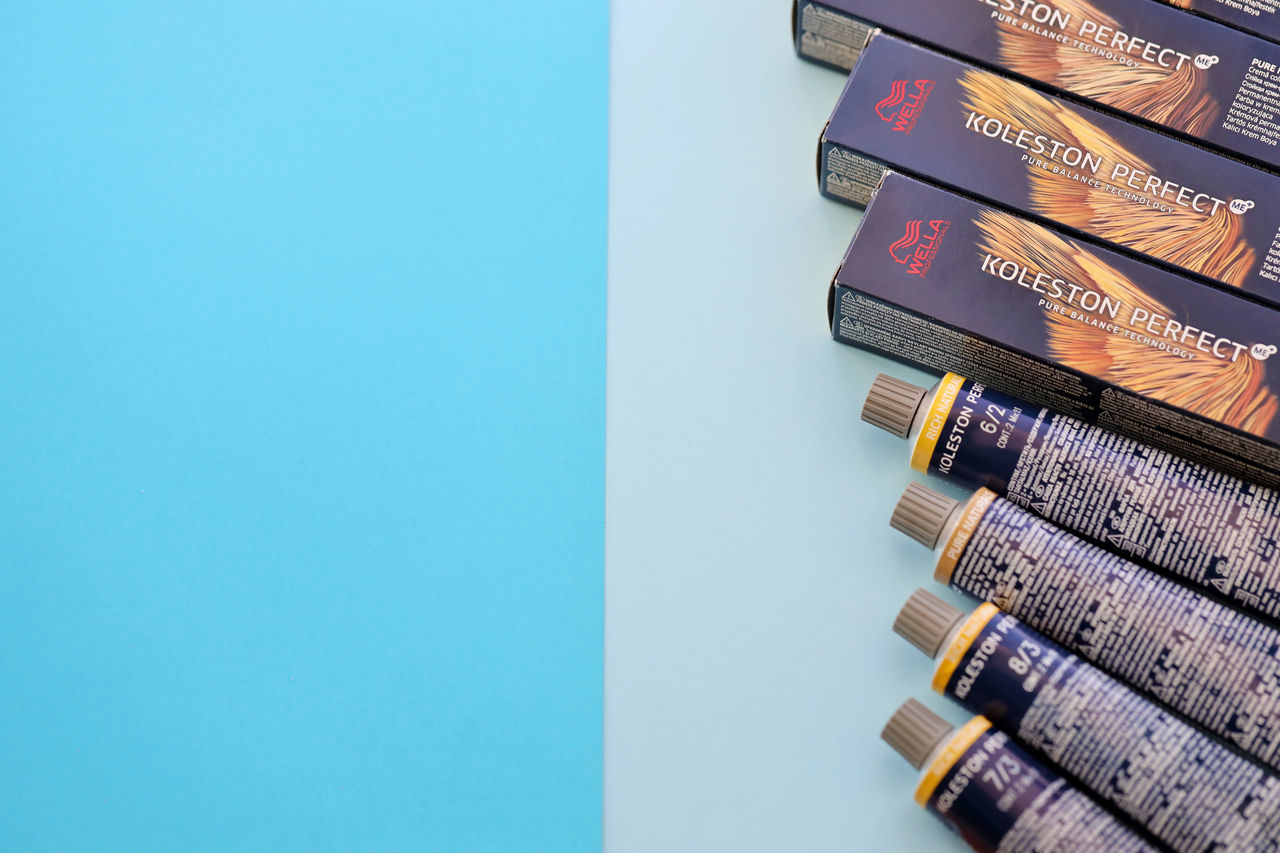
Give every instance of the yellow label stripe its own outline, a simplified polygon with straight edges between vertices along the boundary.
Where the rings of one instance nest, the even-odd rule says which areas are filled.
[[[911,465],[913,469],[922,473],[927,473],[928,466],[944,429],[951,409],[965,381],[964,377],[949,372],[940,383],[932,403],[928,411],[920,434],[912,454]]]
[[[977,716],[964,725],[953,735],[951,740],[929,765],[915,792],[915,800],[921,807],[926,805],[943,778],[985,732],[992,726],[985,717]]]
[[[932,683],[933,689],[942,694],[963,658],[978,636],[986,626],[1000,611],[993,603],[983,603],[971,614],[939,662]]]
[[[975,492],[956,527],[940,555],[934,574],[935,579],[944,584],[948,584],[959,560],[968,544],[983,516],[998,495],[988,489],[982,488]]]

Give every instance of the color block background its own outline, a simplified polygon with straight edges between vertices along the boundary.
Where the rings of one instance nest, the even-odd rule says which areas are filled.
[[[3,594],[0,598],[0,756],[4,761],[0,848],[20,850],[590,850],[600,848],[604,465],[606,119],[609,9],[599,1],[550,4],[165,3],[131,0],[110,7],[18,2],[0,8],[1,91],[0,359]],[[894,609],[926,577],[925,556],[884,529],[889,504],[908,477],[895,443],[856,424],[857,399],[881,362],[830,343],[821,322],[821,293],[857,217],[815,196],[811,148],[841,79],[795,60],[786,36],[787,3],[754,0],[732,7],[615,0],[611,163],[606,836],[610,850],[932,849],[953,842],[909,803],[912,775],[874,736],[901,697],[925,694],[927,665],[886,631]]]
[[[5,209],[0,235],[1,518],[0,699],[0,849],[25,851],[270,850],[588,851],[600,847],[606,133],[608,12],[605,2],[450,4],[268,1],[71,3],[6,2],[0,10],[0,193]]]
[[[905,443],[859,422],[860,401],[879,370],[930,384],[933,379],[831,341],[825,322],[825,290],[859,219],[857,211],[819,198],[815,181],[816,139],[844,83],[841,75],[798,61],[789,42],[788,1],[750,0],[729,4],[692,4],[666,0],[614,0],[611,94],[606,655],[606,847],[612,853],[663,851],[923,851],[967,849],[911,801],[917,774],[877,737],[893,708],[912,695],[958,722],[964,716],[929,691],[930,663],[889,630],[895,613],[917,585],[934,589],[929,552],[887,526],[892,507],[911,476]]]

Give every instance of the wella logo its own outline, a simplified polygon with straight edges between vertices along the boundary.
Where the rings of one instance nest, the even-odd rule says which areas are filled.
[[[936,83],[931,80],[917,80],[910,82],[905,79],[892,82],[890,95],[875,105],[875,112],[883,120],[892,125],[892,130],[910,134]]]
[[[925,220],[911,220],[906,223],[904,236],[889,246],[889,253],[897,263],[905,265],[907,274],[923,277],[928,273],[936,257],[943,239],[951,223],[945,220],[930,220],[926,227]]]

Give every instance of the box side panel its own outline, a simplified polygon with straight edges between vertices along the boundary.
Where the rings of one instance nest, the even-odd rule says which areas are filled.
[[[1280,450],[1248,436],[1242,436],[1089,377],[1082,376],[901,307],[848,286],[835,285],[832,336],[839,342],[875,352],[900,362],[939,373],[954,372],[1044,406],[1099,425],[1228,473],[1272,488],[1280,488]]]
[[[852,69],[875,29],[873,24],[827,5],[800,0],[793,5],[793,33],[797,54],[806,60],[837,70],[846,72]]]
[[[819,189],[823,195],[834,200],[864,208],[869,204],[876,189],[890,169],[886,163],[844,146],[824,141],[821,147],[821,159],[819,177]]]

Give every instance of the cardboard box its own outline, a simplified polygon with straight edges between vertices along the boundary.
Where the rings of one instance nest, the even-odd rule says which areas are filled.
[[[1280,44],[1150,0],[1058,0],[1054,3],[1022,0],[798,0],[793,11],[795,46],[801,56],[834,68],[850,70],[877,26],[957,57],[1109,109],[1270,168],[1280,170]]]
[[[820,139],[819,189],[830,198],[864,205],[886,169],[904,172],[975,196],[1244,291],[1273,304],[1280,304],[1280,177],[1079,104],[1059,99],[1014,80],[880,33],[866,46]]]
[[[1274,41],[1280,40],[1280,4],[1272,0],[1162,0],[1168,4],[1238,28]]]
[[[830,287],[828,314],[834,339],[930,370],[956,373],[1222,470],[1275,488],[1280,481],[1280,314],[1253,301],[1072,237],[1029,220],[899,174],[889,173],[876,193]]]

